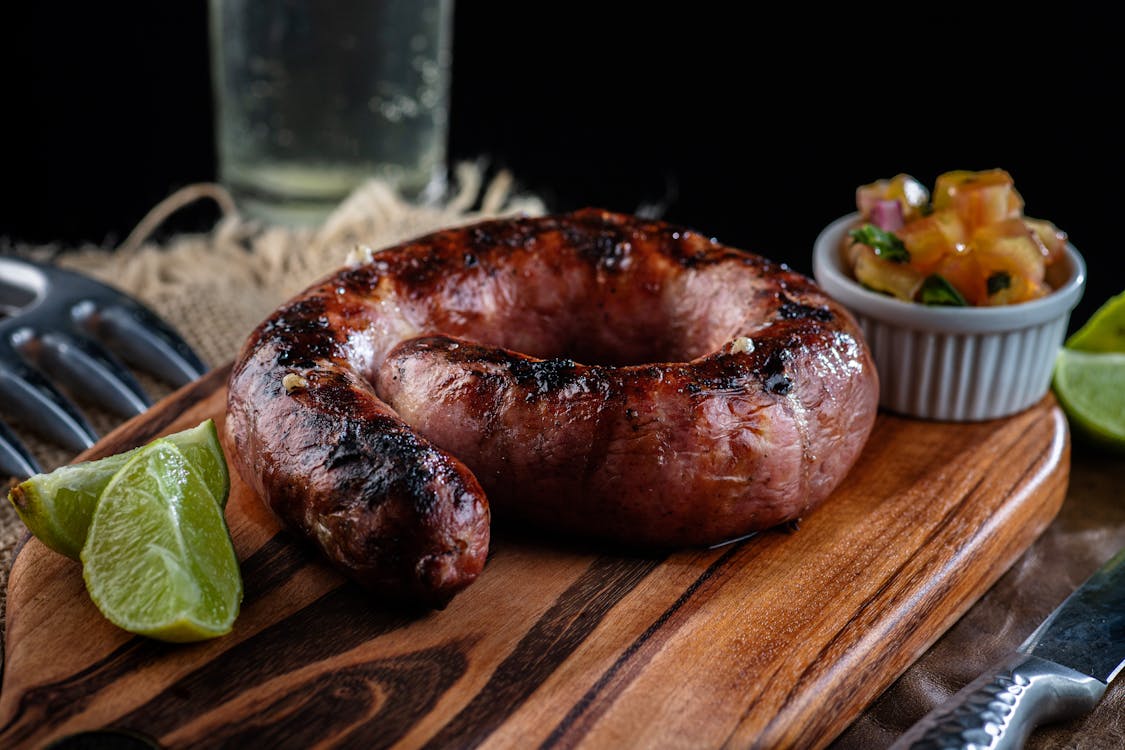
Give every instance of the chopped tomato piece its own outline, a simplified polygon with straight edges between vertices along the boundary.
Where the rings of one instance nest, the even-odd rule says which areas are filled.
[[[959,291],[970,305],[979,305],[986,304],[988,298],[986,277],[982,272],[981,267],[974,251],[970,248],[958,253],[944,256],[934,269],[934,272],[943,277],[955,288]]]

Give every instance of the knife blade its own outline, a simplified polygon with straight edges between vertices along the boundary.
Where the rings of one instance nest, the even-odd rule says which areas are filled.
[[[956,750],[1016,750],[1023,746],[1034,727],[1092,711],[1125,664],[1125,549],[1121,550],[1064,600],[1018,648],[916,723],[891,746],[890,750]]]

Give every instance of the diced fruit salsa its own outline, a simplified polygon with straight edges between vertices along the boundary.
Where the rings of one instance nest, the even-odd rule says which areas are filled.
[[[861,219],[843,240],[843,256],[857,281],[869,289],[909,301],[932,305],[981,306],[1015,304],[1050,294],[1049,269],[1064,257],[1067,235],[1051,222],[1023,215],[1024,202],[1007,171],[994,169],[981,171],[948,171],[936,179],[932,195],[920,182],[905,173],[858,187],[855,200]]]

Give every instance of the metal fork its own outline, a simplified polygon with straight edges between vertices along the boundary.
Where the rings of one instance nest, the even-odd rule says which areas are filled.
[[[75,452],[91,447],[98,436],[79,408],[58,386],[125,419],[145,411],[152,403],[128,366],[150,374],[177,388],[203,375],[209,369],[183,338],[166,322],[137,300],[85,275],[48,264],[0,254],[0,411],[45,438]],[[41,471],[37,460],[11,429],[0,420],[0,476],[26,477]]]

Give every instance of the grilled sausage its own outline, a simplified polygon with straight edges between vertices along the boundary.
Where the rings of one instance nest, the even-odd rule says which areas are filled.
[[[257,328],[245,345],[231,374],[227,424],[231,453],[240,472],[282,520],[315,542],[331,560],[369,587],[440,606],[479,574],[487,551],[491,508],[505,517],[637,549],[712,544],[796,519],[823,501],[854,464],[874,424],[879,386],[873,363],[854,319],[805,276],[759,255],[725,246],[683,227],[590,209],[562,215],[488,221],[434,233],[343,268],[293,299]]]

